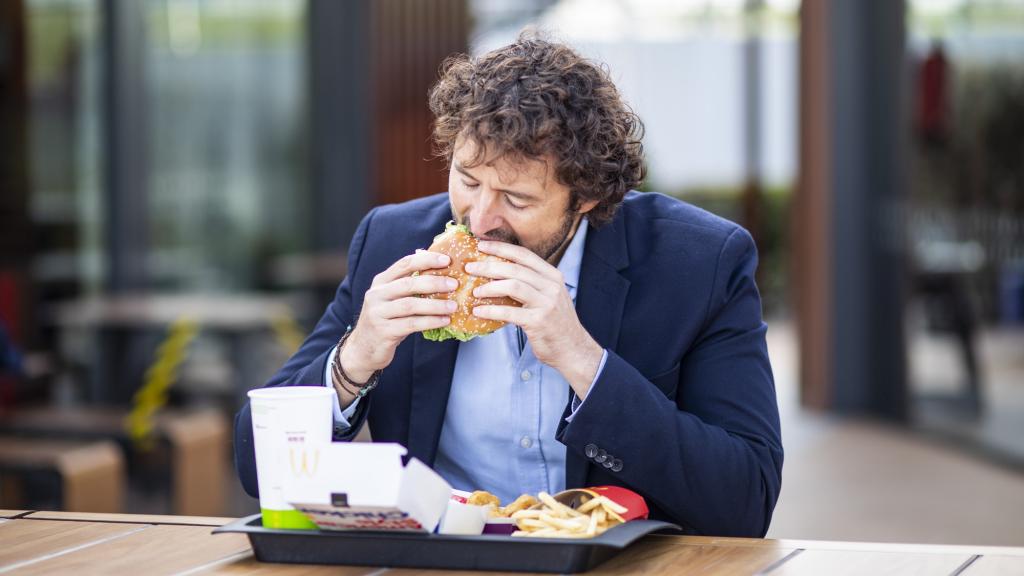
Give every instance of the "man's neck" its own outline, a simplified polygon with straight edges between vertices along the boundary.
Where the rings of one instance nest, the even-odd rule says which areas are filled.
[[[548,262],[552,265],[558,267],[562,257],[575,236],[578,229],[579,225],[582,220],[582,216],[578,215],[575,220],[574,224],[569,232],[563,240],[556,251],[548,258]]]

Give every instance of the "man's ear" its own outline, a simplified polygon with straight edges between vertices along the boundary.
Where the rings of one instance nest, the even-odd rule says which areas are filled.
[[[581,203],[577,212],[582,215],[586,214],[599,204],[599,200],[591,200],[586,202]]]

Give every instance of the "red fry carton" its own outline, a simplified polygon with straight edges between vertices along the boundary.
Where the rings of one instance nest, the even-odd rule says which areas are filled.
[[[557,501],[573,508],[577,508],[592,497],[603,496],[626,509],[624,513],[620,514],[622,521],[628,521],[638,519],[646,519],[649,514],[649,510],[643,497],[628,489],[616,486],[600,486],[566,490],[553,495]]]

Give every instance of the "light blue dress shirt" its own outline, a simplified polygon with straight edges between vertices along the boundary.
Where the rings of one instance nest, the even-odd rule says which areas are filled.
[[[516,325],[508,324],[489,336],[460,343],[434,469],[456,489],[471,491],[481,489],[492,492],[506,504],[524,493],[535,494],[541,491],[554,493],[565,489],[565,446],[555,439],[555,433],[572,388],[558,371],[540,362],[533,353],[528,341]],[[584,217],[559,263],[569,295],[575,301],[588,224]],[[346,429],[359,400],[342,411],[336,397],[334,410],[336,425]],[[325,383],[332,383],[330,361],[325,376]],[[573,414],[583,404],[574,395]],[[597,375],[603,370],[607,357],[605,350]]]

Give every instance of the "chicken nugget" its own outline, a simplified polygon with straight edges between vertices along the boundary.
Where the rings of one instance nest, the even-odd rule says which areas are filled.
[[[522,494],[511,503],[502,509],[502,514],[505,516],[510,516],[518,511],[527,509],[537,504],[537,500],[532,496],[528,494]]]
[[[492,505],[497,508],[500,507],[500,499],[496,496],[486,491],[478,490],[473,492],[467,499],[467,505],[484,506]]]

